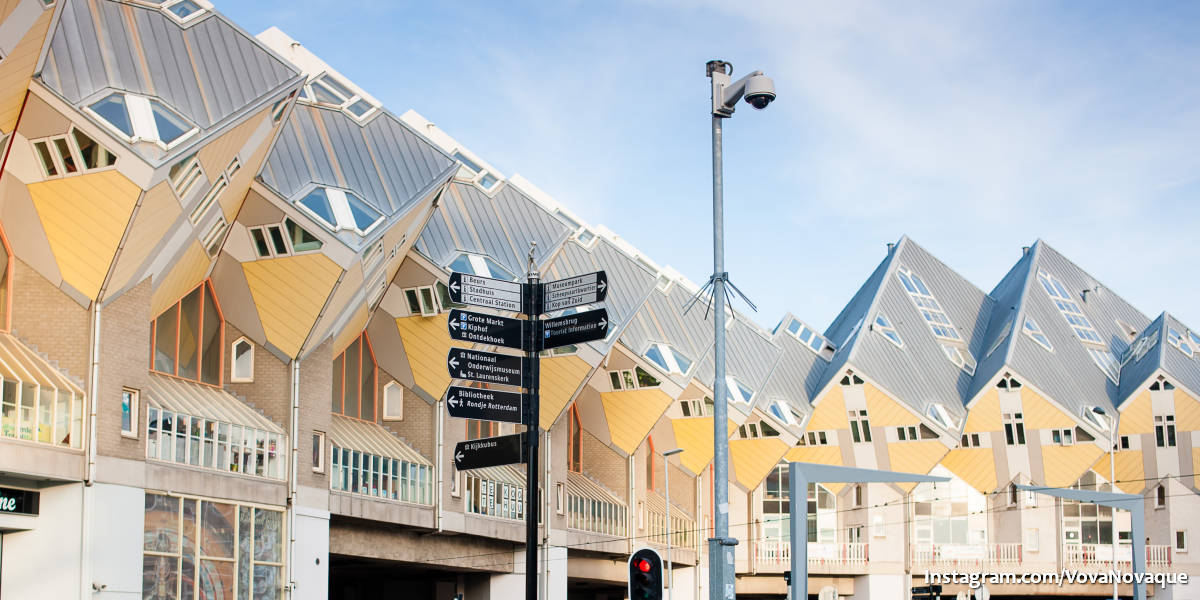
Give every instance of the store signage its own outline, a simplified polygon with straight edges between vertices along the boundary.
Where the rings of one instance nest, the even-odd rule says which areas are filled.
[[[5,514],[14,514],[37,515],[39,511],[39,492],[20,489],[0,487],[0,513]]]

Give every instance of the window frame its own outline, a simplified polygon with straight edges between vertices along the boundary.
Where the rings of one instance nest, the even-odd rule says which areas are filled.
[[[437,294],[437,288],[433,285],[424,285],[405,288],[401,289],[405,299],[405,306],[409,312],[409,316],[433,317],[443,312]],[[419,313],[413,311],[412,306],[412,300],[409,296],[410,293],[415,295],[420,311]],[[428,291],[429,297],[429,305],[427,308],[423,294],[424,291]]]
[[[314,453],[318,459],[312,465],[312,472],[317,473],[324,473],[326,469],[326,433],[322,431],[313,430],[314,446]]]
[[[1188,533],[1186,529],[1174,530],[1174,537],[1172,545],[1175,551],[1179,553],[1188,553]]]
[[[105,88],[96,94],[84,105],[83,110],[109,131],[109,133],[132,144],[143,142],[151,143],[168,152],[199,133],[199,127],[181,114],[163,99],[151,96],[145,96],[111,88]],[[169,143],[162,141],[150,102],[156,102],[191,126]],[[129,119],[132,134],[128,135],[114,124],[94,110],[92,106],[114,95],[122,96],[124,109]],[[146,137],[151,131],[153,128],[153,137]],[[139,114],[134,114],[135,107]]]
[[[851,431],[852,439],[853,443],[873,443],[873,439],[870,430],[869,416],[867,409],[857,409],[855,410],[848,410],[848,427]]]
[[[1023,413],[1015,413],[1002,413],[1002,422],[1004,427],[1006,446],[1023,446],[1027,444],[1026,433],[1024,426]]]
[[[378,422],[379,407],[378,398],[378,374],[380,369],[367,332],[363,330],[333,358],[336,365],[340,357],[342,370],[340,379],[341,385],[340,409],[334,411],[331,404],[331,412],[349,418],[373,423]],[[354,344],[359,344],[358,357],[359,361],[355,369],[356,374],[355,381],[358,386],[359,393],[357,394],[358,408],[356,412],[357,416],[353,416],[346,413],[346,392],[347,388],[346,367],[346,353]],[[372,396],[371,400],[373,411],[370,419],[364,418],[362,414],[363,399],[361,393],[363,383],[362,378],[363,361],[368,357],[372,363],[370,389]],[[331,387],[331,394],[336,392]]]
[[[403,421],[404,417],[404,389],[402,385],[393,380],[384,385],[383,402],[383,409],[381,415],[381,420],[394,422],[397,421]],[[399,402],[399,416],[391,415],[388,410],[389,402],[389,392],[392,390],[398,390],[400,395]]]
[[[219,388],[224,384],[224,369],[225,321],[220,304],[210,279],[206,279],[198,285],[190,289],[151,320],[150,361],[149,371],[166,376]],[[198,289],[202,290],[200,302],[199,301],[197,348],[196,360],[197,364],[197,379],[189,378],[178,374],[179,370],[179,334],[183,317],[182,302]],[[210,294],[217,313],[218,340],[215,346],[220,354],[217,361],[217,383],[203,381],[203,335],[205,294]],[[174,372],[159,371],[156,367],[156,356],[158,328],[158,320],[172,310],[176,312],[174,364]]]
[[[128,387],[122,387],[122,414],[125,409],[125,400],[127,396],[129,397],[130,425],[130,429],[126,429],[123,422],[121,428],[121,436],[125,438],[134,439],[138,439],[140,428],[140,390]]]
[[[255,345],[247,336],[241,336],[230,345],[230,383],[249,383],[254,381],[255,359]],[[237,361],[238,357],[237,349],[238,344],[246,343],[249,347],[249,376],[238,375]]]
[[[60,179],[66,177],[115,169],[119,158],[115,153],[76,126],[72,125],[65,134],[44,137],[29,141],[33,153],[42,170],[42,174],[45,179]],[[88,138],[108,155],[111,159],[111,163],[100,166],[86,167],[83,158],[83,152],[75,135],[76,132]],[[61,141],[66,148],[75,171],[67,171],[65,158],[62,154],[62,148],[57,144]],[[38,149],[39,144],[47,150],[44,156]],[[51,175],[48,166],[52,166],[57,171]],[[50,158],[51,165],[45,163],[46,157]]]
[[[898,332],[883,312],[878,312],[871,325],[871,329],[898,348],[903,349],[904,345],[903,341]]]
[[[1032,317],[1025,315],[1022,325],[1022,330],[1024,334],[1045,350],[1054,354],[1054,348],[1048,337]]]

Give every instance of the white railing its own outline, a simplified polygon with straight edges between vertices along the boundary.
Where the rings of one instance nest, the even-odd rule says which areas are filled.
[[[625,536],[627,524],[627,508],[623,505],[612,502],[606,502],[597,500],[580,495],[568,494],[567,499],[567,506],[568,528],[615,536]]]
[[[671,542],[673,547],[697,549],[696,543],[698,539],[695,522],[691,520],[674,514],[671,519]],[[646,534],[645,541],[665,546],[667,541],[666,530],[666,514],[646,509]]]
[[[847,565],[864,564],[869,560],[869,545],[865,543],[829,543],[809,542],[807,546],[808,562],[812,564],[843,564]],[[761,564],[790,564],[791,542],[775,539],[760,539],[755,542],[755,561]]]
[[[1111,544],[1064,544],[1064,563],[1073,566],[1094,566],[1107,567],[1113,564],[1113,552]],[[1172,565],[1172,548],[1168,545],[1146,545],[1146,560],[1147,568],[1163,569]],[[1132,550],[1130,545],[1118,545],[1116,560],[1117,565],[1126,568],[1131,568],[1132,558]]]
[[[913,565],[944,565],[948,566],[971,565],[1008,565],[1021,564],[1023,557],[1021,543],[994,543],[992,544],[916,544],[911,547],[911,557]]]

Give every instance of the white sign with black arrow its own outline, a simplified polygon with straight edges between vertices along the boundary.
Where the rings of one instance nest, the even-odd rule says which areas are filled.
[[[452,302],[463,304],[468,304],[515,312],[522,312],[522,284],[515,282],[477,276],[455,272],[450,275],[448,287]]]
[[[595,272],[544,283],[542,284],[542,303],[541,312],[551,312],[577,306],[602,302],[606,297],[608,286],[607,277],[605,271]]]

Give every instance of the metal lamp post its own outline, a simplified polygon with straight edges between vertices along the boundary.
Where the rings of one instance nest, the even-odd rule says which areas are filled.
[[[728,524],[728,463],[727,400],[725,358],[725,305],[728,274],[724,268],[722,155],[722,120],[732,116],[738,100],[743,97],[756,109],[764,109],[775,97],[773,81],[757,70],[736,81],[731,81],[732,65],[726,61],[714,60],[707,63],[707,75],[711,80],[712,104],[713,222],[714,272],[709,282],[713,285],[714,337],[714,474],[714,533],[708,541],[709,593],[710,600],[732,600],[734,596],[734,559],[732,554],[736,539],[729,538]]]
[[[672,544],[671,517],[670,513],[671,509],[670,482],[669,469],[669,457],[684,452],[683,448],[677,448],[663,452],[664,464],[664,476],[666,500],[666,536],[667,546],[666,550],[667,572],[667,599],[671,600],[673,593],[673,565],[671,555]]]
[[[1115,431],[1115,421],[1112,416],[1107,414],[1103,408],[1097,406],[1092,408],[1093,413],[1104,416],[1108,424],[1110,465],[1110,492],[1116,492],[1115,479],[1115,443],[1114,439]],[[1116,528],[1115,507],[1112,514],[1111,540],[1113,570],[1117,569],[1116,568],[1118,544]],[[1114,578],[1113,587],[1113,600],[1119,600],[1118,582]]]

